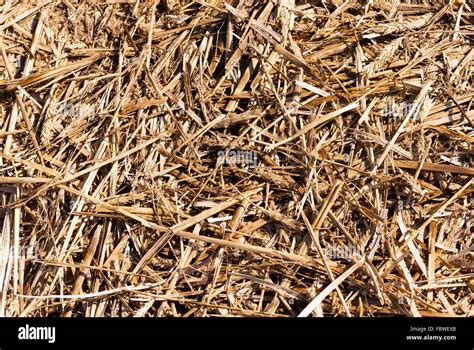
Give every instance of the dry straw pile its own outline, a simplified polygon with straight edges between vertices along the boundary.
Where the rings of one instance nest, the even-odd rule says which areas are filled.
[[[275,316],[472,316],[473,271],[472,198],[473,189],[474,93],[473,3],[460,1],[336,0],[293,1],[219,0],[173,1],[115,0],[89,1],[60,0],[26,1],[5,0],[0,7],[0,316]]]

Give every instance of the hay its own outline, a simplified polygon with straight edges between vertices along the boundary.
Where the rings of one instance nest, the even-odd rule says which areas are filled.
[[[45,0],[41,2],[5,1],[0,8],[0,316],[277,316],[472,316],[473,245],[472,224],[474,114],[473,99],[473,3],[432,1],[253,1],[155,1],[111,0],[94,2]]]

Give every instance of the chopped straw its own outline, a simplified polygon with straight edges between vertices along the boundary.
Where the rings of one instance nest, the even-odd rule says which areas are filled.
[[[474,96],[473,1],[394,1],[204,0],[194,1],[51,1],[29,2],[14,0],[0,4],[0,316],[121,317],[165,317],[263,316],[274,317],[474,316],[473,290]]]

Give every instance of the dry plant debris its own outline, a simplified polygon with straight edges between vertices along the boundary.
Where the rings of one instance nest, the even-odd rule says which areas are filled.
[[[5,0],[0,8],[0,316],[144,317],[287,316],[473,316],[473,195],[474,88],[473,1],[328,0],[300,1],[211,0],[181,1],[108,0],[96,1],[54,0],[33,1]]]

